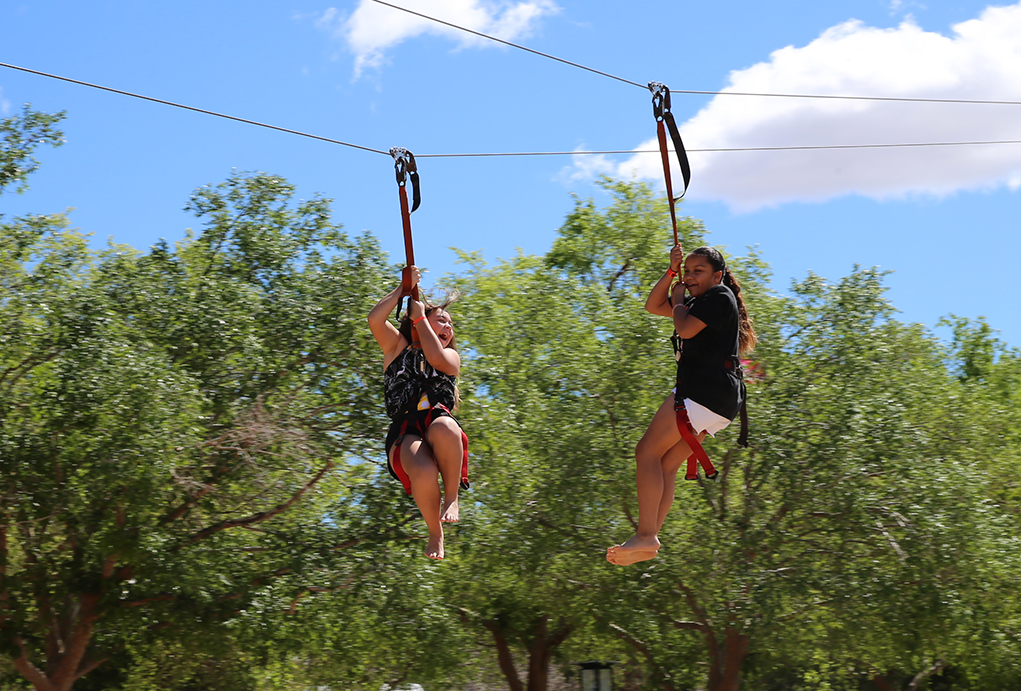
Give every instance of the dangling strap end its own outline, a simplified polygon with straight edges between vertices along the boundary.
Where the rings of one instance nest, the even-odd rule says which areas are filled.
[[[738,445],[744,448],[749,448],[749,443],[748,439],[749,433],[749,425],[746,405],[746,401],[743,400],[740,409],[740,414],[741,430],[738,441]]]

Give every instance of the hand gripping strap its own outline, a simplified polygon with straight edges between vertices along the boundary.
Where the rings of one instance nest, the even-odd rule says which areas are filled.
[[[685,407],[683,401],[675,403],[677,426],[682,438],[687,444],[692,453],[687,459],[685,480],[697,480],[697,467],[696,462],[702,466],[706,479],[714,479],[718,473],[698,439],[692,426]]]

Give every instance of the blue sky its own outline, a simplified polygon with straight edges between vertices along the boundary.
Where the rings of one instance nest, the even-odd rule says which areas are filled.
[[[656,134],[648,91],[433,25],[368,1],[95,2],[12,0],[0,5],[0,61],[377,148],[405,146],[417,154],[504,151],[642,150]],[[675,89],[1021,100],[1021,3],[991,6],[983,2],[888,0],[849,2],[586,2],[562,0],[393,0],[403,5],[638,82],[661,81]],[[712,242],[736,252],[756,244],[773,268],[779,291],[811,271],[835,279],[859,265],[890,268],[890,296],[905,320],[934,325],[942,315],[985,316],[1009,343],[1021,346],[1021,310],[1014,292],[1015,260],[1021,254],[1021,145],[846,151],[691,154],[693,181],[681,213],[705,220]],[[175,241],[197,221],[182,210],[195,187],[224,180],[233,169],[271,171],[295,183],[302,198],[318,193],[334,199],[335,218],[350,231],[372,230],[396,260],[402,255],[400,220],[390,158],[0,68],[0,116],[14,115],[26,101],[42,111],[68,110],[65,147],[41,151],[42,168],[25,194],[0,197],[0,212],[8,216],[73,209],[72,223],[104,244],[107,237],[143,248],[162,237]],[[469,159],[420,159],[424,204],[414,217],[417,260],[434,277],[455,269],[453,247],[483,251],[490,259],[547,250],[576,195],[605,201],[592,181],[600,172],[659,182],[656,158],[621,155]],[[880,103],[674,94],[673,109],[689,148],[1021,139],[1021,106]],[[663,228],[664,258],[671,235]]]

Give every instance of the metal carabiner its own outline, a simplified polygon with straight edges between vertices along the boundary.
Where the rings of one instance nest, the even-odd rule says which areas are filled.
[[[669,112],[671,107],[670,100],[670,90],[665,84],[653,81],[648,83],[648,87],[653,96],[653,103],[654,115],[657,122],[663,120],[665,114]]]
[[[395,169],[397,182],[399,186],[403,187],[406,183],[406,176],[408,172],[416,172],[417,168],[415,164],[413,155],[410,151],[403,147],[392,147],[389,151],[395,162]]]

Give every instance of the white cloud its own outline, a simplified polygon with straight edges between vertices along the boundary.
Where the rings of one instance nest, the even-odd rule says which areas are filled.
[[[613,175],[617,173],[617,166],[608,156],[600,154],[583,154],[584,149],[579,147],[574,150],[580,153],[572,156],[572,165],[564,168],[558,177],[559,181],[565,184],[585,180],[591,180],[603,175]]]
[[[955,25],[951,37],[921,30],[910,18],[894,29],[874,29],[854,20],[834,27],[803,48],[786,47],[772,53],[770,60],[733,73],[724,91],[856,95],[1021,101],[1021,3],[984,10],[979,18]],[[1021,183],[1021,144],[1003,145],[797,152],[691,153],[692,183],[688,198],[721,201],[741,212],[793,201],[822,201],[851,193],[882,200],[917,195],[942,196],[961,191],[1006,187],[1016,191]],[[770,146],[1005,140],[1021,140],[1021,106],[936,104],[718,96],[680,128],[685,145],[693,149]],[[617,165],[616,174],[660,181],[663,175],[658,155],[638,154]],[[656,140],[650,138],[635,149],[656,149]],[[674,112],[684,96],[674,96]]]
[[[0,87],[0,115],[6,116],[10,114],[11,110],[11,105],[9,101],[3,97],[3,89],[4,88]]]
[[[364,70],[382,66],[385,62],[387,50],[410,38],[425,34],[445,36],[454,40],[462,47],[494,46],[499,44],[368,0],[361,0],[351,16],[345,16],[335,8],[327,9],[317,21],[317,26],[326,29],[345,42],[355,56],[355,77],[360,76]],[[528,35],[539,18],[556,13],[559,9],[552,0],[526,0],[517,2],[477,0],[398,0],[393,4],[454,24],[506,40],[515,40]]]

